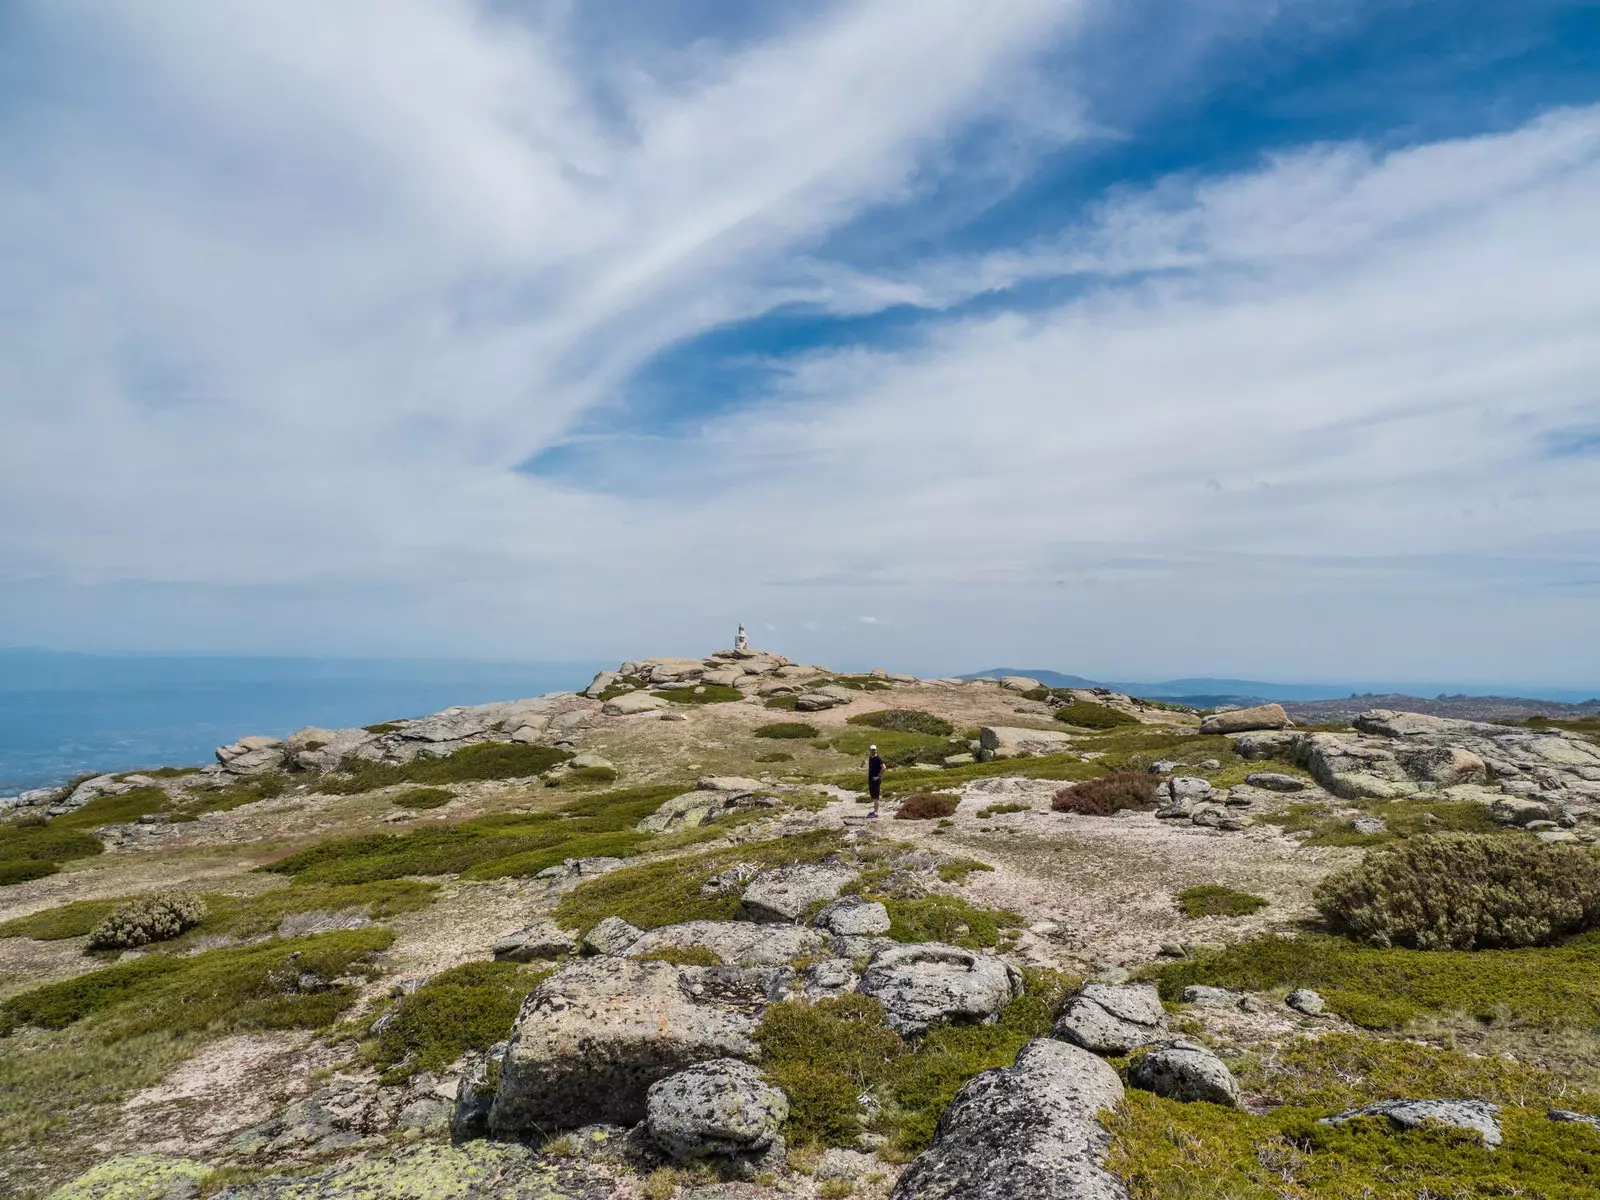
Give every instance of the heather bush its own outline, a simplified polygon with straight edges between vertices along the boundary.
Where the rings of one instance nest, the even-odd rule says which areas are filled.
[[[775,739],[789,739],[802,740],[818,737],[819,731],[815,726],[804,722],[791,721],[789,722],[776,722],[757,727],[753,732],[756,737]]]
[[[1362,862],[1327,877],[1313,894],[1316,907],[1335,929],[1379,946],[1398,946],[1422,950],[1464,950],[1547,945],[1565,936],[1600,925],[1600,856],[1586,847],[1536,842],[1519,835],[1484,836],[1447,833],[1413,838],[1369,854]]]
[[[174,938],[200,923],[206,915],[206,905],[199,897],[184,893],[158,893],[131,901],[109,914],[89,933],[89,945],[96,949],[127,949]]]
[[[953,794],[937,793],[919,793],[908,797],[902,801],[895,814],[896,819],[917,820],[926,820],[947,817],[954,813],[959,803],[959,796]]]
[[[1095,730],[1107,730],[1124,726],[1132,726],[1140,724],[1137,718],[1106,705],[1084,701],[1076,701],[1059,707],[1054,714],[1055,719],[1076,727]]]
[[[1073,784],[1056,792],[1050,805],[1054,810],[1094,816],[1108,816],[1120,810],[1149,808],[1154,802],[1159,781],[1147,772],[1119,771]]]
[[[890,731],[946,737],[954,733],[954,727],[947,721],[932,714],[917,710],[890,709],[863,713],[848,718],[848,724],[863,725]]]

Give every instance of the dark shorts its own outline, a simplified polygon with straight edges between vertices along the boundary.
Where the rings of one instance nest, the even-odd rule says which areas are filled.
[[[881,786],[881,778],[870,778],[868,782],[869,793],[872,799],[876,800],[880,798]]]

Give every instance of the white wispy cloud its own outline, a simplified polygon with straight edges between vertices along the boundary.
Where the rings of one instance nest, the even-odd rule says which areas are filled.
[[[1514,130],[1387,151],[1362,144],[1307,145],[1232,174],[1189,173],[1062,214],[1057,234],[885,274],[832,249],[828,236],[874,215],[890,222],[971,165],[951,149],[981,121],[1003,131],[965,198],[975,207],[1024,179],[1040,153],[1076,138],[1113,137],[1066,79],[1036,69],[1106,5],[960,0],[855,0],[804,11],[743,40],[605,56],[577,39],[563,5],[514,19],[468,0],[358,0],[334,6],[140,5],[35,0],[16,6],[14,43],[36,57],[33,91],[5,116],[0,203],[0,619],[29,641],[498,651],[526,656],[684,648],[766,618],[832,659],[894,649],[939,669],[1003,659],[1111,672],[1263,669],[1290,658],[1305,671],[1427,672],[1478,637],[1461,678],[1539,661],[1571,678],[1600,665],[1562,645],[1600,578],[1600,474],[1593,454],[1551,452],[1599,425],[1600,109],[1556,111]],[[801,355],[770,392],[679,437],[616,444],[608,477],[653,482],[637,489],[530,477],[515,466],[617,407],[628,376],[664,346],[796,300],[844,315],[909,303],[927,310],[921,333],[894,346]],[[1224,5],[1227,30],[1270,17]],[[1041,281],[1069,285],[1069,298],[1027,299]]]

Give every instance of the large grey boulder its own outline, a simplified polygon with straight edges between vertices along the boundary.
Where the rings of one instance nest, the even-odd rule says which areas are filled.
[[[647,1092],[646,1126],[651,1139],[669,1156],[682,1164],[710,1158],[746,1160],[767,1154],[780,1144],[779,1131],[790,1112],[786,1094],[766,1081],[758,1068],[738,1059],[724,1058],[701,1063],[653,1083]]]
[[[286,752],[283,741],[269,737],[256,735],[240,738],[237,742],[216,748],[215,755],[218,761],[229,774],[238,775],[259,774],[279,769],[284,765]]]
[[[1168,1020],[1154,985],[1087,983],[1078,994],[1067,1001],[1053,1029],[1053,1036],[1098,1054],[1124,1054],[1135,1048],[1160,1042],[1167,1036]]]
[[[1003,1008],[1022,992],[1021,974],[998,957],[939,943],[919,943],[893,946],[874,955],[856,990],[877,999],[883,1007],[888,1024],[903,1036],[917,1035],[939,1020],[955,1023],[987,1023],[994,1020]]]
[[[862,936],[884,934],[891,928],[891,919],[884,904],[857,896],[845,896],[825,906],[814,918],[814,924],[839,936]]]
[[[1307,781],[1298,776],[1280,772],[1254,772],[1247,776],[1245,781],[1248,785],[1279,793],[1292,793],[1305,790],[1309,786]]]
[[[796,864],[764,870],[755,876],[743,894],[737,915],[743,920],[761,922],[794,922],[804,916],[813,906],[836,899],[844,887],[859,879],[859,871],[841,864],[814,864]]]
[[[1210,1050],[1192,1042],[1176,1041],[1147,1053],[1132,1072],[1131,1083],[1165,1098],[1184,1102],[1205,1101],[1230,1107],[1239,1107],[1239,1088],[1227,1066]]]
[[[703,920],[664,926],[642,933],[625,951],[631,957],[643,957],[662,950],[698,948],[708,950],[730,966],[785,967],[796,957],[826,955],[832,953],[832,941],[818,930],[792,925],[764,925],[738,921],[717,921]]]
[[[1478,1132],[1487,1148],[1500,1146],[1503,1136],[1499,1121],[1500,1105],[1480,1100],[1434,1099],[1381,1101],[1345,1111],[1321,1120],[1322,1124],[1339,1125],[1362,1117],[1384,1117],[1394,1128],[1411,1129],[1442,1125]]]
[[[1202,719],[1200,730],[1202,734],[1222,734],[1284,729],[1290,722],[1288,715],[1280,704],[1272,703],[1216,713]]]
[[[1012,1067],[986,1071],[966,1083],[942,1115],[932,1146],[909,1166],[890,1195],[895,1200],[1127,1200],[1126,1187],[1101,1167],[1111,1140],[1098,1120],[1098,1112],[1115,1108],[1124,1096],[1121,1083],[1111,1066],[1081,1048],[1050,1040],[1036,1040],[1023,1048]]]
[[[823,711],[851,703],[851,697],[842,697],[835,693],[843,689],[817,690],[801,692],[796,698],[795,709],[799,712],[812,712]]]
[[[633,716],[662,710],[668,707],[669,702],[642,691],[623,694],[605,702],[601,711],[605,716]]]
[[[771,994],[787,981],[787,971],[687,966],[602,956],[565,967],[539,985],[523,1003],[501,1064],[499,1085],[489,1120],[495,1135],[517,1137],[537,1129],[570,1128],[598,1122],[632,1125],[645,1117],[647,1090],[652,1083],[695,1063],[715,1058],[759,1058],[759,1050],[751,1038]]]

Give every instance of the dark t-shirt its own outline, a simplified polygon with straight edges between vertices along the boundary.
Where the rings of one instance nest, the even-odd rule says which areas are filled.
[[[868,760],[868,779],[877,779],[882,776],[884,768],[884,760],[877,754],[871,754]]]

